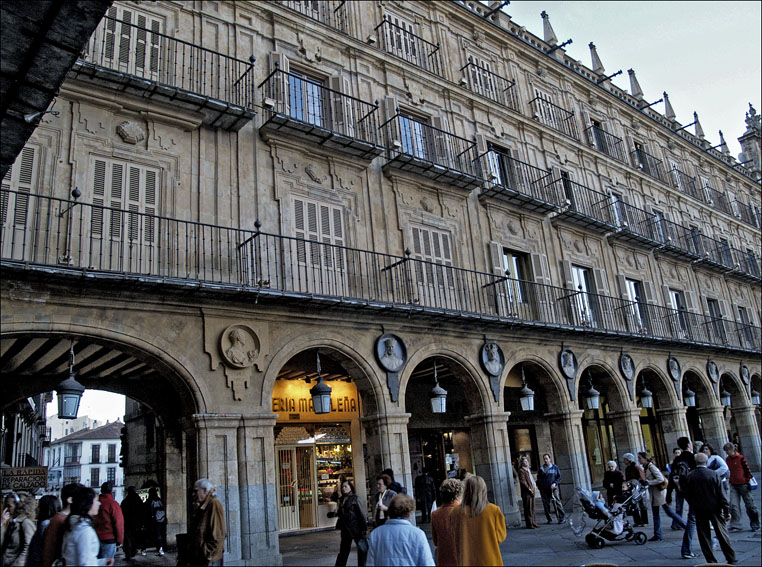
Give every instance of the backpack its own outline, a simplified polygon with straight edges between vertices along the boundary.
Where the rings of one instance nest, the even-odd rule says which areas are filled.
[[[685,492],[687,483],[687,477],[690,471],[690,468],[687,462],[683,461],[679,461],[674,468],[671,474],[672,479],[679,493],[682,494]]]

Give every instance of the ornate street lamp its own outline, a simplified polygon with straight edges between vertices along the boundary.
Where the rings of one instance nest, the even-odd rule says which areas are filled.
[[[695,392],[691,390],[687,385],[684,391],[683,396],[684,403],[686,407],[696,407],[696,399]]]
[[[434,361],[434,376],[435,384],[430,393],[430,397],[432,412],[441,414],[446,412],[446,405],[447,391],[442,388],[438,383],[438,379],[436,361]]]
[[[585,398],[586,408],[589,410],[598,410],[599,406],[600,392],[593,387],[592,382],[588,371],[588,378],[589,388],[585,394]]]
[[[760,392],[752,388],[751,392],[751,396],[752,404],[756,405],[760,405]]]
[[[720,394],[720,398],[721,404],[725,407],[731,407],[731,395],[724,387]]]
[[[653,408],[653,395],[651,391],[647,387],[644,380],[644,384],[639,394],[641,405],[644,408]]]
[[[331,412],[331,395],[332,389],[322,381],[320,361],[318,351],[317,356],[317,370],[318,380],[316,385],[309,390],[312,398],[314,411],[317,414],[325,414]]]
[[[520,399],[521,405],[523,411],[534,411],[534,391],[529,388],[526,383],[523,364],[521,369],[522,379],[522,384],[521,395]]]
[[[73,340],[71,343],[69,357],[69,375],[67,379],[62,381],[56,386],[56,390],[58,398],[58,417],[61,419],[76,419],[79,406],[85,387],[78,382],[75,378]]]

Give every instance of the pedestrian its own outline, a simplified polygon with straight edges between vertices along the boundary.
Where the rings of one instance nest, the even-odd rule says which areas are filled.
[[[616,498],[621,496],[625,482],[624,474],[618,467],[616,461],[607,461],[607,469],[604,474],[603,485],[606,490],[607,505],[610,509],[614,503]]]
[[[520,467],[518,471],[518,475],[520,486],[520,492],[523,504],[524,516],[526,529],[537,529],[535,510],[535,499],[537,488],[526,456],[520,459]]]
[[[203,478],[196,482],[193,489],[196,508],[192,517],[189,533],[189,560],[191,567],[204,567],[221,566],[224,552],[224,543],[226,532],[224,509],[215,494],[215,488],[210,480]]]
[[[433,542],[436,547],[435,558],[438,567],[458,566],[454,536],[451,527],[451,511],[460,504],[460,497],[462,490],[462,482],[454,478],[448,478],[441,483],[439,490],[439,500],[441,505],[431,514],[431,533]]]
[[[645,471],[641,465],[636,460],[634,454],[630,453],[626,453],[622,456],[625,467],[625,480],[629,483],[631,487],[636,483],[642,488],[646,485]],[[637,506],[632,514],[635,527],[644,526],[648,524],[648,517],[647,510],[644,498],[642,498],[637,502]]]
[[[482,478],[476,475],[469,475],[464,482],[461,505],[452,510],[450,516],[450,523],[456,548],[457,564],[462,567],[471,566],[503,566],[502,557],[499,546],[506,538],[506,526],[504,516],[500,508],[493,504],[488,502],[486,482]]]
[[[79,485],[76,489],[72,498],[71,510],[66,522],[65,532],[63,537],[62,558],[66,566],[79,566],[83,567],[100,566],[111,566],[114,562],[113,558],[98,558],[101,545],[93,524],[101,505],[100,501],[96,496],[95,491],[91,488]]]
[[[672,494],[676,495],[674,499],[675,505],[674,510],[676,515],[682,520],[684,499],[677,488],[673,476],[673,471],[675,471],[677,466],[676,461],[681,454],[681,450],[678,446],[673,449],[673,459],[672,463],[668,465],[668,469],[669,473],[668,478],[668,484],[666,498],[666,503],[671,506],[673,501]],[[672,530],[678,530],[682,529],[678,523],[673,520],[671,527]]]
[[[739,531],[743,530],[742,521],[743,515],[740,503],[743,500],[750,523],[750,528],[754,532],[760,529],[759,513],[752,497],[750,483],[752,476],[748,463],[744,456],[738,452],[736,444],[726,443],[723,448],[727,455],[726,461],[730,474],[730,512],[732,517],[730,531]]]
[[[383,473],[377,476],[376,483],[377,495],[375,499],[374,512],[374,522],[376,527],[383,525],[388,517],[388,506],[393,498],[398,493],[390,488],[392,481],[388,474]]]
[[[144,518],[144,504],[137,492],[135,486],[127,486],[127,494],[120,504],[124,521],[124,539],[123,548],[127,561],[131,560],[138,553],[145,555],[144,545],[142,542],[142,537]]]
[[[558,523],[561,524],[565,522],[565,514],[561,500],[558,485],[560,484],[561,476],[558,466],[553,463],[550,454],[543,454],[543,464],[540,468],[537,475],[537,485],[542,499],[543,507],[546,518],[548,524],[552,523],[551,510],[551,506],[556,515]]]
[[[433,503],[437,500],[437,493],[435,481],[429,476],[428,469],[424,468],[421,474],[414,480],[414,488],[417,504],[422,513],[421,523],[428,523]]]
[[[26,561],[29,545],[36,531],[36,527],[32,519],[34,512],[35,500],[32,495],[25,493],[16,494],[11,492],[5,499],[2,515],[2,527],[0,553],[0,566],[5,567],[24,567]]]
[[[692,443],[688,437],[681,437],[677,439],[677,444],[681,451],[680,455],[675,459],[673,469],[671,473],[676,485],[677,489],[685,500],[685,484],[687,481],[687,476],[696,466]],[[691,559],[697,557],[692,551],[692,541],[696,526],[696,518],[690,503],[688,501],[688,513],[681,546],[681,555],[683,559]]]
[[[98,499],[100,503],[100,508],[95,519],[95,528],[100,544],[99,558],[114,558],[117,545],[123,544],[124,530],[124,525],[122,512],[120,507],[115,501],[112,493],[113,489],[113,483],[108,481],[101,484],[101,493]]]
[[[716,472],[721,478],[723,488],[729,496],[730,490],[729,479],[730,475],[729,468],[726,462],[717,452],[712,445],[708,443],[703,444],[701,451],[708,456],[707,468]]]
[[[721,479],[717,473],[707,468],[708,456],[702,452],[695,455],[696,468],[688,474],[684,494],[695,517],[699,542],[706,561],[711,564],[717,563],[713,553],[711,525],[727,562],[732,565],[737,563],[735,553],[730,543],[726,526],[726,522],[729,517],[729,504],[727,496],[721,484]]]
[[[354,484],[346,479],[341,486],[342,494],[338,501],[336,529],[340,530],[341,536],[340,549],[334,567],[345,567],[354,540],[357,548],[358,566],[365,567],[368,548],[368,542],[366,538],[367,526],[366,511],[360,499],[356,494]]]
[[[661,507],[673,521],[685,529],[686,525],[681,518],[677,516],[670,506],[666,502],[666,486],[668,481],[653,460],[652,456],[646,452],[639,452],[638,455],[639,464],[643,467],[648,486],[652,509],[654,531],[650,541],[659,541],[663,540],[663,535],[661,530],[660,511]]]
[[[44,495],[38,500],[36,517],[37,521],[37,528],[30,542],[25,565],[32,567],[40,566],[43,547],[44,535],[50,523],[52,517],[56,515],[61,509],[60,501],[56,495]]]
[[[381,474],[385,474],[388,475],[391,481],[387,488],[392,490],[398,494],[407,494],[406,488],[396,481],[394,475],[392,468],[388,468],[383,470]]]
[[[372,531],[369,540],[369,548],[367,560],[367,567],[380,566],[434,566],[435,564],[425,532],[413,525],[409,520],[415,511],[415,502],[412,497],[405,494],[396,494],[388,505],[388,519],[385,524]]]
[[[74,494],[81,485],[77,483],[71,483],[63,486],[61,492],[61,501],[63,508],[56,514],[52,517],[44,535],[42,552],[40,564],[43,567],[51,567],[54,562],[62,557],[63,538],[66,528],[66,521],[70,513]]]
[[[159,556],[164,556],[164,533],[166,522],[166,514],[163,502],[159,496],[158,491],[156,487],[151,487],[145,505],[146,546],[149,547],[149,542],[155,544]]]

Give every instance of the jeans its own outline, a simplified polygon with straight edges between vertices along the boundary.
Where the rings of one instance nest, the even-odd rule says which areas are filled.
[[[101,542],[99,550],[98,558],[114,558],[116,550],[116,543],[105,543]]]
[[[759,513],[753,500],[749,484],[742,485],[731,485],[730,496],[731,528],[736,529],[742,529],[742,519],[741,500],[743,500],[750,523],[750,528],[757,531],[760,527]]]
[[[687,525],[684,532],[681,549],[681,554],[686,555],[691,554],[692,541],[696,528],[696,519],[689,503],[688,508],[688,514]]]
[[[683,511],[684,503],[684,499],[677,490],[674,491],[675,497],[675,512],[678,517],[682,520]],[[680,527],[679,524],[673,521],[672,526],[673,528]]]
[[[660,539],[663,537],[661,529],[660,511],[658,506],[652,506],[652,510],[654,529],[654,536]],[[674,512],[670,506],[665,503],[661,507],[669,517],[673,519],[673,524],[683,529],[687,528],[685,522]]]
[[[544,512],[548,522],[552,521],[551,511],[555,511],[558,522],[562,522],[566,516],[560,498],[558,487],[551,489],[540,489]]]

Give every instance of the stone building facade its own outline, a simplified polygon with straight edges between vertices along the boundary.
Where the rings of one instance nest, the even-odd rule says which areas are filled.
[[[439,478],[460,467],[485,477],[493,501],[515,522],[519,507],[513,463],[526,454],[535,469],[547,451],[563,471],[562,496],[571,501],[574,487],[600,484],[604,461],[647,448],[662,465],[681,434],[720,445],[734,437],[754,468],[759,469],[760,313],[760,167],[736,162],[725,147],[711,148],[696,119],[694,135],[677,121],[666,98],[664,115],[653,109],[631,72],[631,93],[613,86],[593,45],[590,69],[565,55],[546,16],[544,38],[534,37],[502,11],[464,2],[327,2],[115,2],[58,93],[54,111],[43,119],[3,184],[2,368],[17,399],[54,388],[74,339],[77,376],[84,386],[122,392],[156,416],[170,536],[187,529],[187,490],[199,476],[212,479],[227,511],[226,561],[278,563],[280,534],[330,526],[331,495],[341,474],[349,475],[367,499],[376,474],[389,466],[408,488],[423,467]],[[316,415],[309,394],[319,376],[332,388],[332,412]],[[435,383],[448,392],[446,413],[433,413],[429,399]],[[759,149],[760,129],[752,113],[743,152]],[[523,385],[534,391],[534,409],[522,410]]]

